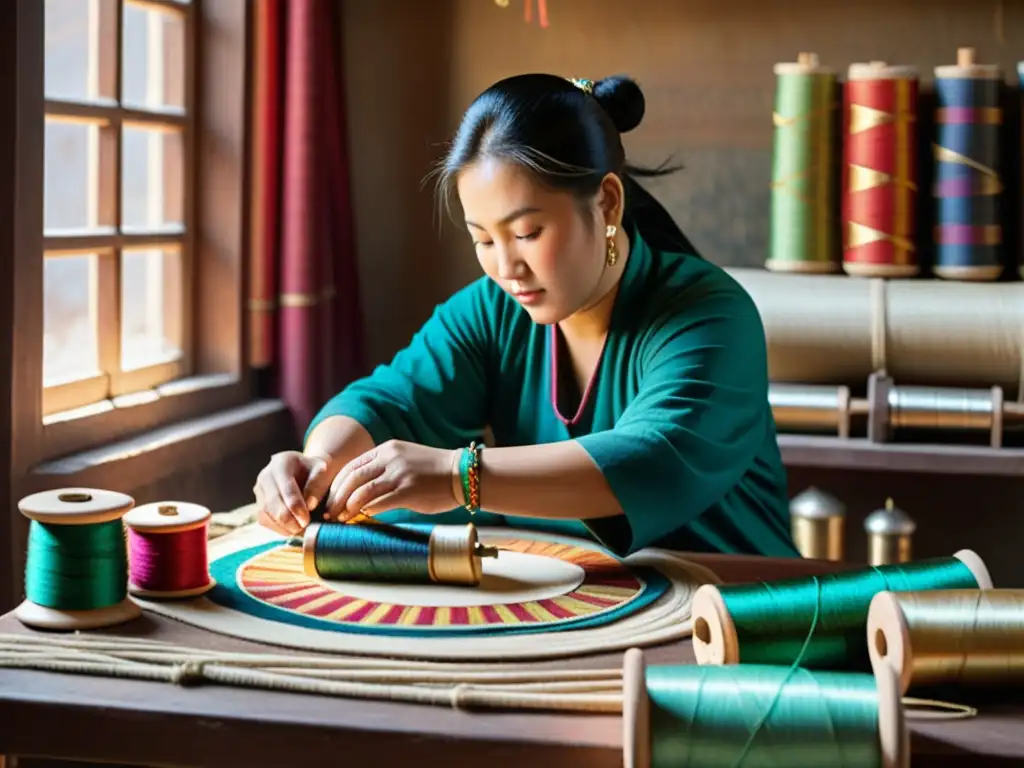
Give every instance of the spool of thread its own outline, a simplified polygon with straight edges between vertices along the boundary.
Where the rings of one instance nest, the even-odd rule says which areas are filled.
[[[870,410],[868,402],[860,398],[853,398],[848,386],[834,386],[769,382],[769,400],[777,428],[815,432],[832,432],[844,439],[851,436],[853,416],[865,416]]]
[[[87,488],[66,488],[33,494],[20,500],[19,511],[30,520],[25,576],[25,599],[14,612],[24,625],[40,629],[65,630],[82,630],[116,625],[141,616],[141,610],[127,595],[127,556],[122,518],[134,503],[132,497],[116,492]]]
[[[844,122],[846,135],[843,194],[844,271],[850,275],[864,277],[911,277],[920,271],[915,243],[916,225],[915,209],[918,186],[916,123],[917,119],[918,71],[913,66],[890,66],[883,62],[850,65],[844,98]]]
[[[845,513],[845,508],[838,499],[812,486],[794,498],[790,504],[791,528],[795,544],[803,557],[838,561],[843,560]]]
[[[366,524],[313,524],[307,527],[303,540],[304,571],[309,576],[332,580],[353,580],[421,584],[438,583],[459,585],[478,585],[482,576],[482,557],[498,557],[498,550],[480,544],[475,525],[437,525],[427,531],[378,523]]]
[[[959,280],[988,281],[997,279],[1002,273],[1001,253],[1002,234],[999,197],[1003,189],[998,172],[1000,157],[1000,133],[1002,121],[1001,96],[1002,77],[998,66],[977,64],[974,48],[959,48],[956,65],[936,67],[935,72],[935,88],[937,97],[934,195],[936,202],[936,221],[934,229],[935,254],[934,273],[939,277]]]
[[[641,650],[632,648],[625,654],[623,673],[623,754],[625,768],[673,768],[684,765],[694,768],[729,766],[818,766],[841,765],[851,768],[900,768],[909,764],[909,738],[894,671],[884,666],[873,675],[860,673],[820,672],[782,666],[746,665],[736,667],[646,666]]]
[[[775,64],[774,71],[777,79],[775,96],[770,251],[765,268],[775,271],[817,273],[839,271],[839,257],[836,233],[835,178],[836,115],[838,98],[836,71],[820,65],[816,53],[800,53],[797,62]]]
[[[881,592],[872,599],[867,619],[867,634],[871,663],[876,670],[884,666],[893,667],[899,678],[901,695],[909,690],[949,685],[993,688],[1019,686],[1024,682],[1024,590],[1014,589],[988,590],[944,590],[921,592]]]
[[[879,591],[992,588],[992,581],[983,560],[971,550],[960,550],[953,557],[862,569],[820,576],[728,586],[702,585],[695,593],[692,610],[694,624],[692,644],[698,665],[762,664],[790,665],[799,658],[803,667],[839,670],[866,670],[871,667],[864,630],[871,600]]]
[[[893,500],[888,498],[884,508],[875,511],[866,518],[864,525],[868,538],[868,563],[874,566],[908,562],[912,559],[912,536],[916,529],[916,524],[905,512],[894,505]]]
[[[208,591],[216,584],[209,574],[207,548],[208,526],[211,514],[209,509],[200,505],[183,502],[161,502],[137,507],[126,514],[123,520],[128,530],[129,570],[129,590],[133,595],[150,598],[181,598],[198,596]]]

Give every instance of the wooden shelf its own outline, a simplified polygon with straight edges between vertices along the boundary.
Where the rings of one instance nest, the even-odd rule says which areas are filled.
[[[858,471],[881,471],[988,476],[1024,476],[1024,449],[927,444],[876,444],[862,438],[843,439],[831,436],[780,434],[777,438],[787,467],[848,469]]]

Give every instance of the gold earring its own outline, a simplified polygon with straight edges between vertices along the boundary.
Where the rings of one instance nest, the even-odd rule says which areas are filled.
[[[618,253],[615,241],[615,236],[618,229],[613,225],[609,225],[606,230],[607,245],[606,254],[606,262],[608,266],[614,266],[618,258]]]

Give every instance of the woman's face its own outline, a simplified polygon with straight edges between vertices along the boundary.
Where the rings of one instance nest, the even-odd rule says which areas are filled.
[[[541,324],[558,323],[598,299],[606,270],[606,228],[618,210],[609,203],[609,192],[604,184],[593,202],[590,220],[584,215],[576,198],[570,194],[546,188],[517,165],[494,159],[483,159],[460,173],[457,186],[468,229],[474,243],[477,257],[485,273],[521,304],[535,322]]]

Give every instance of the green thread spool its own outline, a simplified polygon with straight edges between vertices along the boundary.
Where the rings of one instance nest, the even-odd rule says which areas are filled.
[[[19,501],[19,511],[30,520],[25,576],[26,599],[14,612],[21,622],[34,628],[58,630],[79,630],[116,625],[140,616],[142,611],[127,595],[127,550],[121,518],[135,504],[131,497],[121,493],[85,488],[74,488],[40,492]]]
[[[435,525],[429,531],[380,523],[336,524],[308,525],[303,538],[303,565],[306,575],[331,580],[351,580],[419,584],[435,583],[477,585],[482,578],[482,557],[497,557],[498,550],[479,544],[475,525]]]
[[[909,591],[943,589],[992,589],[992,581],[985,563],[971,550],[960,550],[953,557],[874,567],[820,576],[728,586],[702,585],[695,594],[692,611],[694,625],[692,642],[697,662],[703,665],[768,664],[791,665],[799,659],[802,667],[865,671],[871,669],[865,629],[869,607],[874,594],[884,591]]]
[[[117,520],[85,526],[50,525],[33,520],[30,524],[29,549],[33,555],[26,573],[25,587],[27,599],[38,605],[53,608],[65,608],[73,610],[90,610],[112,606],[123,600],[126,595],[127,564],[122,525]]]
[[[722,766],[815,768],[837,764],[850,768],[901,768],[909,764],[909,739],[894,670],[883,665],[875,675],[845,672],[820,672],[785,666],[747,665],[728,667],[706,667],[690,665],[646,666],[642,650],[632,648],[625,654],[623,673],[623,754],[625,768],[718,768]]]
[[[836,117],[838,100],[837,77],[834,70],[820,66],[814,53],[800,53],[797,63],[779,63],[773,68],[777,78],[773,119],[775,129],[771,193],[770,248],[766,269],[783,272],[826,273],[838,271],[840,265],[836,197],[837,162]]]

